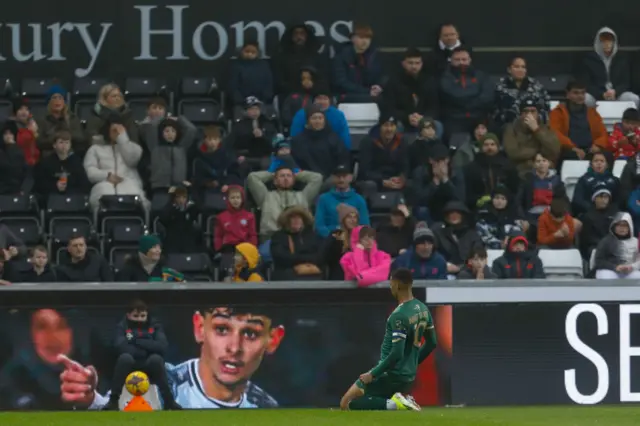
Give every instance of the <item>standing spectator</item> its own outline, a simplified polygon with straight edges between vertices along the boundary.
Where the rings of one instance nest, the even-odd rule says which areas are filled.
[[[271,242],[271,252],[274,264],[273,281],[317,280],[322,279],[320,241],[313,229],[313,216],[303,207],[291,207],[281,214],[278,221],[280,230],[274,233]]]
[[[5,261],[4,266],[4,277],[13,283],[46,283],[57,282],[57,278],[55,270],[48,262],[48,253],[46,247],[39,245],[33,248],[31,256],[29,260],[30,268],[26,270],[22,270],[15,263],[15,261]],[[4,258],[11,258],[11,253],[5,253]]]
[[[27,175],[27,166],[23,152],[16,144],[16,139],[18,131],[15,121],[9,120],[4,123],[2,134],[3,141],[0,145],[0,170],[3,170],[0,174],[0,194],[7,195],[20,193]]]
[[[279,94],[286,96],[294,93],[299,82],[300,70],[307,68],[313,68],[319,72],[323,72],[326,65],[324,59],[319,52],[321,45],[315,33],[314,28],[303,23],[300,23],[287,28],[280,40],[279,52],[274,59],[274,75],[277,81],[277,90]]]
[[[420,222],[416,226],[413,236],[413,245],[394,260],[392,267],[392,271],[403,267],[411,270],[414,280],[447,280],[447,263],[443,256],[436,251],[436,240],[433,232],[428,228],[424,222]]]
[[[232,150],[221,142],[221,134],[218,126],[207,126],[204,130],[204,139],[195,153],[194,166],[193,185],[201,197],[208,191],[218,192],[226,185],[237,184],[243,184],[247,173],[245,165],[245,158],[235,156]]]
[[[401,133],[397,132],[397,121],[394,115],[383,113],[380,116],[379,125],[371,129],[368,136],[363,139],[360,144],[360,167],[359,176],[361,181],[360,185],[360,192],[367,198],[372,194],[378,191],[400,191],[404,190],[409,173],[409,162],[406,142]]]
[[[259,252],[256,246],[247,242],[239,243],[235,248],[235,253],[233,261],[234,272],[232,280],[234,282],[263,282],[264,280],[259,272],[260,258]]]
[[[345,146],[349,151],[351,148],[351,141],[349,127],[344,113],[331,104],[333,97],[328,87],[323,85],[316,88],[314,98],[314,105],[319,107],[325,114],[326,119],[334,132],[339,135]],[[307,116],[306,109],[300,109],[294,116],[290,131],[290,136],[294,137],[303,132],[307,123]]]
[[[337,53],[333,59],[333,80],[336,90],[342,95],[355,95],[376,97],[381,95],[383,75],[381,62],[377,48],[372,45],[373,31],[369,25],[361,24],[355,24],[351,38],[351,42],[344,45]]]
[[[316,204],[315,227],[319,236],[323,237],[327,237],[333,232],[341,228],[339,217],[338,205],[345,204],[353,207],[358,211],[359,223],[363,225],[369,225],[369,214],[366,202],[363,197],[356,192],[351,186],[353,177],[348,167],[344,165],[340,165],[335,168],[332,175],[332,179],[334,186],[332,190],[321,195]]]
[[[613,175],[608,164],[610,156],[610,153],[597,152],[590,155],[590,166],[587,172],[578,181],[576,185],[572,201],[572,211],[575,217],[578,217],[589,210],[592,205],[593,194],[600,189],[607,189],[612,197],[612,202],[616,203],[620,203],[619,194],[620,182],[618,178]]]
[[[469,211],[462,201],[450,201],[443,207],[444,222],[434,230],[434,233],[438,250],[447,261],[447,270],[449,274],[456,274],[460,271],[468,257],[472,249],[484,246],[482,241],[475,228],[475,225]]]
[[[140,238],[139,242],[138,253],[127,258],[123,267],[116,275],[116,281],[123,282],[135,282],[164,281],[163,276],[166,269],[166,263],[162,255],[163,251],[160,239],[155,235],[145,235]]]
[[[518,214],[530,223],[537,223],[538,216],[549,207],[554,196],[558,196],[566,193],[563,182],[554,169],[551,169],[551,162],[540,153],[535,156],[535,169],[525,176],[524,182],[520,185],[516,199],[516,205],[519,210]]]
[[[67,91],[61,86],[57,84],[50,87],[47,93],[47,114],[43,117],[36,117],[39,133],[37,144],[43,156],[47,156],[52,152],[56,134],[59,130],[65,130],[69,132],[71,136],[71,143],[73,152],[82,157],[89,147],[85,136],[81,121],[70,109],[66,102],[67,96]]]
[[[411,174],[413,174],[417,168],[427,163],[432,151],[436,145],[445,145],[438,137],[436,133],[436,126],[435,121],[429,118],[425,119],[422,119],[418,125],[419,129],[416,139],[409,144],[408,148],[408,152]]]
[[[596,249],[595,259],[596,279],[640,279],[640,259],[638,249],[638,240],[634,235],[634,229],[630,214],[623,212],[619,212],[614,218],[609,229],[610,233],[600,241]]]
[[[388,223],[381,224],[377,230],[377,239],[379,249],[387,253],[393,258],[404,253],[412,244],[416,222],[405,205],[399,205],[391,211]]]
[[[489,249],[502,249],[508,235],[514,231],[528,231],[528,224],[518,214],[513,202],[510,198],[511,192],[506,188],[500,185],[492,193],[491,203],[480,209],[477,216],[476,229],[484,244]]]
[[[102,135],[94,138],[94,143],[88,151],[84,159],[84,165],[89,181],[94,185],[91,191],[89,202],[93,210],[98,209],[100,198],[104,195],[137,195],[142,201],[146,209],[149,203],[144,194],[143,185],[137,170],[137,166],[142,154],[142,147],[131,140],[123,123],[118,117],[113,116],[105,123]]]
[[[303,132],[292,138],[291,143],[292,156],[300,168],[322,174],[325,179],[328,179],[333,171],[337,166],[349,163],[349,153],[337,134],[328,126],[324,112],[318,106],[313,106],[307,109],[307,124],[306,128]]]
[[[529,249],[529,242],[524,234],[514,231],[508,237],[503,255],[494,261],[492,267],[492,272],[496,275],[498,279],[544,279],[545,275],[542,262],[535,251]]]
[[[352,251],[345,254],[340,261],[346,281],[356,281],[358,287],[367,287],[380,282],[388,280],[390,271],[391,261],[391,257],[386,253],[378,249],[376,241],[376,232],[373,228],[366,226],[355,228],[351,234],[351,243]]]
[[[180,186],[170,191],[170,200],[158,216],[159,221],[163,228],[162,237],[163,244],[167,253],[196,253],[202,249],[202,230],[199,224],[199,210],[196,204],[189,197],[187,188]]]
[[[553,162],[557,161],[560,155],[561,147],[558,137],[549,127],[541,122],[540,115],[536,105],[532,99],[525,99],[520,106],[521,116],[516,121],[506,126],[503,136],[504,148],[508,158],[517,168],[521,179],[534,167],[535,158],[538,153],[542,153],[543,157],[548,159]]]
[[[110,83],[102,87],[98,94],[96,103],[91,115],[87,121],[86,126],[86,137],[87,143],[92,143],[93,136],[102,136],[106,124],[113,121],[115,116],[125,128],[130,140],[136,143],[140,142],[139,137],[138,128],[132,111],[125,102],[124,97],[120,89],[116,84]]]
[[[328,279],[334,281],[340,281],[344,280],[344,273],[340,264],[340,260],[344,254],[351,250],[350,236],[353,229],[360,225],[360,220],[358,210],[350,205],[344,204],[339,204],[336,208],[339,218],[340,227],[332,232],[325,240],[323,250],[322,250],[324,262],[328,269]]]
[[[631,65],[624,52],[619,51],[618,37],[610,27],[602,27],[596,34],[594,41],[594,51],[586,54],[577,72],[580,77],[587,85],[586,104],[590,107],[595,107],[598,100],[615,101],[631,101],[635,103],[636,107],[640,106],[640,97],[631,91]]]
[[[402,69],[396,77],[392,79],[386,88],[384,97],[385,109],[391,111],[403,123],[405,132],[419,132],[421,120],[430,117],[432,121],[439,116],[438,93],[437,81],[423,70],[422,52],[415,48],[410,48],[405,51],[402,63]],[[438,138],[442,137],[442,124],[434,121]]]
[[[552,201],[549,208],[540,215],[538,222],[538,227],[537,242],[539,246],[544,246],[551,249],[566,249],[574,247],[575,236],[579,234],[582,226],[582,224],[579,220],[572,217],[568,210],[568,204],[564,196],[560,197],[555,197]]]
[[[255,97],[251,96],[246,98],[244,104],[245,112],[244,117],[235,123],[231,133],[225,141],[225,145],[239,154],[250,158],[255,161],[269,156],[272,148],[271,142],[277,131],[273,123],[265,116],[261,112],[262,101]]]
[[[474,210],[483,206],[491,201],[491,193],[499,186],[503,186],[509,189],[513,193],[517,192],[520,181],[517,170],[509,161],[504,152],[500,150],[499,139],[494,133],[488,133],[481,142],[481,152],[476,155],[472,163],[468,165],[464,172],[467,205]]]
[[[319,85],[323,84],[319,79],[316,69],[309,66],[300,69],[298,79],[293,86],[292,92],[281,102],[280,117],[283,125],[287,128],[291,126],[295,115],[299,110],[308,108],[313,102],[315,93],[317,93]]]
[[[451,62],[447,70],[440,77],[439,85],[443,122],[448,135],[459,132],[467,133],[472,129],[472,125],[478,121],[486,119],[489,113],[494,107],[494,89],[487,75],[473,66],[469,49],[463,46],[459,46],[454,49],[451,56]]]
[[[463,169],[475,159],[476,154],[480,152],[480,148],[485,137],[488,132],[485,121],[480,121],[475,124],[472,135],[472,138],[464,141],[456,150],[452,158],[452,161],[455,168]]]
[[[247,41],[242,48],[238,59],[233,60],[231,64],[229,88],[233,105],[237,108],[242,106],[246,98],[250,97],[254,97],[270,104],[274,96],[273,92],[274,88],[273,76],[269,65],[267,61],[260,58],[259,46],[257,42],[253,41]]]
[[[624,111],[621,122],[614,124],[613,130],[609,138],[608,150],[613,152],[615,160],[622,159],[627,159],[636,155],[640,150],[640,112],[635,108],[629,108]]]
[[[592,251],[595,250],[599,242],[609,234],[609,230],[614,217],[618,212],[618,207],[612,201],[611,192],[605,188],[597,189],[592,198],[592,203],[588,211],[582,217],[583,226],[580,235],[580,245],[583,258],[590,259]]]
[[[40,150],[38,149],[36,141],[39,136],[39,129],[37,123],[33,117],[30,110],[29,104],[27,99],[21,98],[14,101],[13,116],[10,120],[14,121],[17,128],[16,136],[15,138],[17,147],[22,151],[27,165],[34,166],[38,161],[40,157]]]
[[[111,268],[104,256],[92,253],[87,251],[87,246],[85,236],[75,234],[69,239],[67,248],[69,255],[68,261],[61,263],[56,270],[57,278],[59,282],[76,282],[80,283],[103,282],[112,282],[114,278]]]
[[[72,136],[70,132],[66,130],[58,130],[55,134],[52,146],[53,150],[52,154],[44,157],[36,166],[34,171],[35,181],[35,191],[47,199],[50,194],[88,194],[91,188],[87,175],[83,165],[83,161],[80,155],[71,152],[72,142]]]
[[[608,145],[608,135],[602,118],[595,108],[589,106],[585,103],[586,87],[582,82],[572,81],[567,84],[566,102],[560,104],[550,112],[550,127],[556,134],[564,150],[574,152],[566,158],[584,159],[587,153],[606,149]]]
[[[496,109],[494,113],[494,123],[500,128],[515,121],[521,114],[521,105],[524,105],[524,101],[531,101],[536,107],[540,116],[541,122],[546,123],[548,120],[550,96],[542,84],[533,78],[527,75],[527,65],[525,59],[519,56],[516,56],[511,59],[509,67],[507,68],[508,76],[501,78],[497,84],[495,91],[496,103]]]
[[[430,60],[428,71],[437,77],[441,75],[445,72],[451,61],[451,57],[455,49],[463,44],[457,27],[452,23],[444,23],[439,26],[436,35],[436,40]]]
[[[247,186],[256,204],[261,210],[260,235],[264,243],[278,228],[278,218],[287,208],[297,206],[307,208],[312,205],[321,188],[323,180],[320,174],[307,171],[302,171],[294,175],[292,169],[282,165],[275,173],[266,172],[255,172],[250,174],[247,179]],[[275,190],[269,190],[265,183],[272,180]],[[305,187],[301,190],[295,190],[294,185],[297,181]]]
[[[487,264],[488,260],[488,255],[486,249],[483,247],[476,247],[471,252],[464,267],[458,275],[457,280],[477,280],[496,279],[497,275],[493,273]]]

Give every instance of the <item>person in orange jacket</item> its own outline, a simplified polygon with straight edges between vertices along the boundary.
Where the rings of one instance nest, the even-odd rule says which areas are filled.
[[[604,124],[602,118],[595,108],[588,107],[585,102],[586,92],[586,87],[583,83],[576,81],[570,81],[567,86],[566,93],[566,102],[559,105],[550,112],[550,126],[555,132],[564,150],[573,152],[578,159],[583,160],[587,153],[608,149],[608,134]]]
[[[570,215],[568,211],[568,204],[564,196],[554,198],[551,203],[550,207],[542,213],[538,220],[538,227],[537,244],[540,246],[546,246],[552,249],[565,249],[573,247],[574,243],[575,237],[580,231],[582,226],[581,222]]]
[[[260,257],[257,247],[250,243],[241,243],[236,246],[235,263],[235,272],[232,281],[235,282],[263,282],[264,280],[257,270],[260,263]]]

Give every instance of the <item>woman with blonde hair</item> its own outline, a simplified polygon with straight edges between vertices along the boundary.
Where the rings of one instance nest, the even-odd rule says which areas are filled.
[[[56,84],[51,86],[47,93],[47,101],[48,107],[46,115],[42,117],[36,117],[39,131],[37,142],[38,147],[43,155],[45,156],[53,152],[53,145],[55,141],[55,136],[58,131],[65,130],[71,134],[72,149],[74,153],[84,155],[88,148],[87,140],[84,133],[80,119],[71,111],[67,102],[67,91],[60,85]]]
[[[344,254],[351,251],[351,231],[360,225],[360,217],[357,209],[347,204],[342,203],[337,206],[340,227],[332,232],[325,241],[323,251],[325,264],[328,266],[329,272],[328,280],[344,281],[344,273],[340,261]]]
[[[99,91],[96,103],[94,107],[92,116],[87,121],[86,129],[89,141],[96,136],[101,136],[101,131],[104,127],[108,119],[115,117],[122,121],[130,140],[139,143],[139,139],[138,128],[134,118],[133,113],[126,103],[123,95],[118,85],[110,83],[103,86]]]

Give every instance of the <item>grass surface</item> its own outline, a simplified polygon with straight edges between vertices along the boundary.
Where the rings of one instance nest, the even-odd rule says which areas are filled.
[[[615,406],[581,407],[577,406],[486,408],[428,408],[419,413],[413,412],[344,412],[325,410],[221,410],[141,413],[84,412],[58,413],[0,413],[0,425],[41,426],[100,426],[104,425],[159,426],[209,426],[213,425],[236,426],[258,425],[263,426],[307,426],[314,425],[333,426],[362,425],[373,426],[395,424],[402,426],[495,426],[499,425],[510,426],[592,426],[636,426],[640,425],[640,406]]]

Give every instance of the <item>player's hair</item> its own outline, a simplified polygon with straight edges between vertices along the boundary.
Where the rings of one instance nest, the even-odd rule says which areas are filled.
[[[207,313],[212,314],[217,308],[224,308],[228,310],[231,316],[239,316],[249,314],[256,316],[263,316],[270,319],[272,328],[284,323],[275,311],[264,306],[258,305],[249,306],[237,305],[238,306],[221,304],[219,305],[208,305],[195,310],[204,317]]]
[[[408,269],[404,268],[400,268],[392,272],[391,276],[391,280],[399,283],[403,287],[411,287],[413,283],[413,277],[412,272]]]
[[[127,311],[127,313],[148,311],[148,307],[146,303],[143,301],[139,299],[133,299],[129,304]]]

